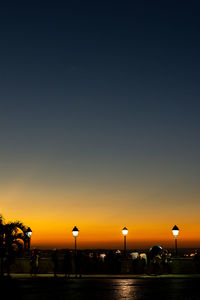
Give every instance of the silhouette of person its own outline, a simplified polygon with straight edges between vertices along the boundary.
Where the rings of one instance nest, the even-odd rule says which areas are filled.
[[[12,253],[11,253],[8,251],[6,251],[5,258],[7,272],[7,276],[10,277],[10,267],[12,259]]]
[[[163,250],[162,255],[162,260],[161,264],[162,268],[162,273],[167,274],[168,274],[169,270],[168,266],[168,262],[167,255],[168,257],[168,252],[167,250]]]
[[[200,271],[200,257],[198,253],[196,251],[195,254],[193,258],[194,266],[195,264],[195,269],[196,273],[199,273]]]
[[[158,254],[154,256],[152,260],[152,265],[153,269],[152,267],[153,273],[155,275],[159,275],[161,272],[161,265],[162,259],[160,254]]]
[[[149,273],[153,275],[157,275],[161,273],[161,268],[162,256],[161,258],[162,251],[162,247],[156,245],[151,248],[150,249],[148,253],[148,273]]]
[[[65,251],[64,260],[64,271],[65,277],[70,278],[70,274],[72,273],[72,264],[70,251],[68,249]]]
[[[140,256],[140,272],[144,274],[146,271],[147,261],[147,257],[146,253],[141,253]]]
[[[108,273],[111,274],[114,272],[113,269],[113,267],[114,255],[112,250],[109,250],[106,256],[106,260],[108,269]]]
[[[32,277],[34,274],[35,278],[38,272],[39,264],[39,251],[38,253],[37,249],[35,249],[32,251],[31,258],[31,275]]]
[[[83,277],[82,276],[82,253],[79,249],[75,255],[75,271],[76,275],[75,276],[77,277],[79,273],[79,278]]]
[[[54,277],[57,277],[58,267],[58,250],[56,249],[54,249],[52,255],[53,267]]]

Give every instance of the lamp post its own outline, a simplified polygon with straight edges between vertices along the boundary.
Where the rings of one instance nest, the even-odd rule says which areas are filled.
[[[172,232],[175,238],[175,255],[177,256],[178,251],[177,250],[177,238],[179,233],[179,229],[176,225],[172,228]]]
[[[31,228],[29,226],[26,231],[27,240],[28,244],[28,253],[30,250],[30,243],[32,232]]]
[[[79,231],[77,227],[75,226],[72,231],[73,235],[75,239],[75,255],[76,253],[77,247],[76,243],[76,239],[78,235]]]
[[[122,232],[124,236],[124,256],[126,256],[126,237],[128,233],[128,230],[125,226],[122,230]]]

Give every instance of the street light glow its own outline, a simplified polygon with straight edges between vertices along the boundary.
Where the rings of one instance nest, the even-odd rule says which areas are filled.
[[[174,237],[177,237],[179,234],[179,228],[175,225],[172,229],[172,230]]]
[[[74,237],[77,237],[79,232],[78,228],[75,226],[72,231]]]
[[[128,234],[128,230],[125,226],[122,230],[123,235],[126,236]]]
[[[32,231],[29,226],[26,232],[26,234],[30,240],[32,233]]]
[[[177,242],[177,238],[179,233],[179,229],[176,225],[172,228],[172,232],[175,238],[175,251],[176,257],[178,252]]]

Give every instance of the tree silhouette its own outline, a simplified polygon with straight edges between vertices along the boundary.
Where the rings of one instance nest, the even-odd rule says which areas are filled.
[[[24,248],[24,243],[26,236],[27,227],[23,225],[23,223],[19,221],[5,223],[5,222],[2,216],[0,214],[0,250],[1,272],[1,276],[5,275],[4,274],[4,269],[6,265],[6,267],[8,276],[10,276],[10,267],[11,263],[14,258],[16,253]]]

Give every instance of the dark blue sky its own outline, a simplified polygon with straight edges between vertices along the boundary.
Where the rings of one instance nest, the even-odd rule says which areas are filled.
[[[172,240],[171,228],[176,223],[180,228],[180,238],[184,239],[185,247],[192,244],[199,245],[200,175],[200,141],[199,137],[200,119],[200,83],[200,1],[102,0],[86,1],[82,0],[48,1],[39,0],[13,1],[0,1],[0,212],[8,219],[20,219],[33,229],[33,245],[49,244],[57,248],[59,243],[66,248],[65,237],[69,247],[72,239],[71,228],[76,224],[80,230],[80,245],[93,239],[93,247],[98,240],[100,247],[106,240],[111,247],[111,240],[121,240],[121,228],[127,225],[132,248],[138,243],[146,241],[146,246]],[[57,239],[52,242],[52,235]]]
[[[1,101],[0,118],[0,134],[1,140],[0,159],[4,172],[2,176],[19,173],[19,165],[25,173],[32,164],[40,169],[57,170],[65,179],[68,167],[72,173],[77,168],[81,174],[89,173],[92,180],[95,174],[100,174],[98,180],[106,173],[109,178],[121,173],[126,174],[124,181],[133,179],[146,171],[150,180],[152,174],[159,180],[161,170],[165,169],[169,177],[174,174],[182,176],[185,171],[187,180],[195,181],[199,172],[199,116],[200,108],[199,99],[200,57],[200,7],[197,1],[89,1],[76,0],[72,1],[6,1],[0,4],[0,97]]]

